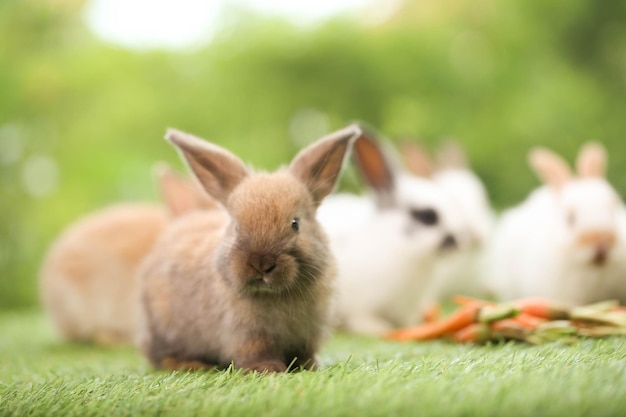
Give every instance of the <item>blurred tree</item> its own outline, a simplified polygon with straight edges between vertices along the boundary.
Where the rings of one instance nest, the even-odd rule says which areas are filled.
[[[259,16],[240,10],[229,10],[222,32],[205,48],[175,52],[146,51],[134,52],[105,44],[93,37],[81,21],[82,0],[3,0],[0,4],[0,292],[0,308],[30,306],[36,302],[36,274],[45,249],[61,228],[81,214],[116,200],[155,199],[150,170],[155,160],[165,160],[181,168],[177,155],[161,138],[168,125],[187,130],[226,146],[261,169],[270,169],[289,159],[297,149],[318,136],[355,120],[365,121],[393,140],[403,136],[417,137],[433,148],[445,137],[458,136],[490,191],[495,207],[502,208],[520,201],[537,182],[526,166],[524,156],[531,145],[550,145],[571,160],[582,142],[591,138],[603,141],[611,153],[609,176],[620,192],[626,191],[626,155],[623,143],[625,100],[626,2],[598,3],[583,0],[547,2],[536,0],[445,0],[407,1],[383,21],[337,18],[315,28],[300,28],[283,20]],[[354,188],[356,179],[348,174],[343,186]]]

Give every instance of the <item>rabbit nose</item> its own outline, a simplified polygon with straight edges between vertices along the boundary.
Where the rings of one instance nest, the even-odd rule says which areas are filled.
[[[276,256],[271,254],[263,253],[252,253],[249,257],[248,263],[253,269],[262,274],[268,274],[272,272],[277,266],[276,260]]]
[[[581,235],[578,240],[582,245],[589,245],[593,247],[593,252],[592,263],[597,266],[601,266],[605,264],[608,258],[609,253],[615,244],[617,239],[615,233],[611,231],[592,231]]]
[[[442,241],[440,247],[443,250],[448,250],[455,249],[458,245],[457,239],[451,234],[447,234]]]
[[[468,245],[473,248],[480,247],[482,244],[482,239],[479,233],[475,231],[471,231],[468,235]]]
[[[606,263],[608,256],[608,250],[606,247],[602,246],[603,247],[598,247],[594,253],[592,260],[592,264],[596,266],[602,266]]]

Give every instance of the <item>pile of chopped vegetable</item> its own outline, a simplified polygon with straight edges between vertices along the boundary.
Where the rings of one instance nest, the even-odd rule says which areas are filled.
[[[453,301],[460,307],[446,317],[439,317],[440,307],[435,305],[425,313],[425,322],[415,326],[394,330],[385,335],[387,339],[399,341],[416,341],[438,339],[448,339],[461,343],[473,343],[482,344],[495,341],[514,340],[535,344],[539,344],[556,341],[571,342],[584,337],[604,337],[616,335],[626,336],[626,307],[620,306],[618,301],[610,300],[584,306],[570,308],[550,300],[539,298],[527,298],[499,304],[489,301],[460,296],[456,296]]]

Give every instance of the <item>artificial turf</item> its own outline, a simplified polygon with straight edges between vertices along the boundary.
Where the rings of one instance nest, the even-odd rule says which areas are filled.
[[[59,342],[41,312],[0,312],[0,416],[135,416],[144,415],[167,416],[391,416],[626,416],[626,338],[582,340],[570,345],[556,343],[538,346],[509,343],[485,346],[457,345],[443,341],[401,344],[361,337],[337,335],[330,339],[319,355],[322,366],[318,371],[271,375],[245,374],[231,370],[190,373],[154,371],[132,347],[110,348],[86,345],[66,344]]]

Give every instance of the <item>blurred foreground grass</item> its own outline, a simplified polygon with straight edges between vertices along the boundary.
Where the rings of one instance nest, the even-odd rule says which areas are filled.
[[[0,416],[119,416],[142,415],[180,416],[208,415],[217,416],[253,415],[284,416],[381,416],[385,415],[472,416],[621,416],[626,406],[626,339],[584,340],[572,345],[551,344],[538,346],[511,344],[478,347],[435,342],[416,344],[396,344],[367,338],[339,335],[330,340],[321,353],[322,369],[316,372],[262,376],[229,371],[198,373],[169,373],[151,370],[143,359],[132,348],[107,348],[84,345],[66,345],[56,340],[40,312],[2,313],[0,322]]]

